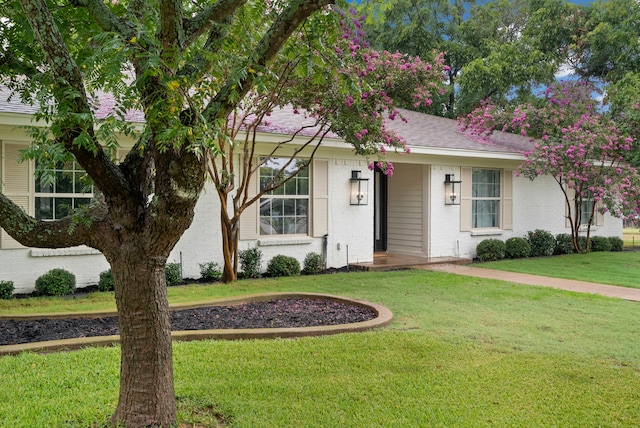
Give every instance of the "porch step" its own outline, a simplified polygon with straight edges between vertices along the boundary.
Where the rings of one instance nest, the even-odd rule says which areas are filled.
[[[349,264],[350,269],[361,271],[385,271],[407,269],[439,264],[453,264],[457,265],[472,264],[472,258],[440,257],[428,258],[406,255],[379,253],[375,253],[373,262],[358,262]]]

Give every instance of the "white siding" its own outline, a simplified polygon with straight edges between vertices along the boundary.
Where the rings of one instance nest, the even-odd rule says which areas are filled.
[[[424,254],[425,250],[424,240],[425,214],[424,204],[425,188],[423,181],[423,165],[402,165],[396,166],[393,176],[388,179],[388,204],[387,213],[388,225],[387,234],[388,238],[387,245],[387,252]]]

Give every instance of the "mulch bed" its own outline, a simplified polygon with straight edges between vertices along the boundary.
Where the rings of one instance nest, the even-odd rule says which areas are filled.
[[[215,306],[175,311],[171,313],[171,327],[173,331],[190,330],[276,328],[309,327],[345,324],[366,321],[376,317],[377,313],[369,308],[323,299],[295,298],[286,298],[268,301],[254,302],[231,306]],[[106,336],[119,334],[118,320],[116,316],[100,318],[83,318],[20,320],[0,320],[0,346],[7,345],[84,337]]]

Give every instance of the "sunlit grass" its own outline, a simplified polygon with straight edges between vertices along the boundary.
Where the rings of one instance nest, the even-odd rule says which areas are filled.
[[[640,252],[624,251],[626,252],[593,252],[586,254],[575,254],[559,256],[518,259],[478,264],[473,266],[514,272],[518,272],[560,278],[580,280],[590,282],[636,288],[640,288]]]
[[[640,249],[640,229],[636,228],[625,228],[623,231],[623,239],[625,248],[636,249]]]
[[[382,303],[394,312],[394,322],[387,328],[365,333],[290,340],[211,341],[174,344],[175,377],[180,419],[184,426],[216,427],[220,417],[230,427],[461,427],[508,426],[519,427],[598,426],[637,427],[640,416],[640,353],[638,304],[621,300],[426,271],[404,271],[388,273],[359,273],[249,281],[235,285],[189,286],[169,289],[172,301],[185,301],[272,291],[302,291],[323,292]],[[98,348],[49,355],[28,354],[0,357],[0,425],[15,427],[99,426],[107,420],[117,401],[119,348]]]

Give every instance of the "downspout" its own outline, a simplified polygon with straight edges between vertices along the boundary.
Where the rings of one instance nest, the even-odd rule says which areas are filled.
[[[327,260],[328,254],[327,256],[328,242],[328,234],[325,234],[322,238],[322,249],[323,269],[326,270],[327,268]]]

